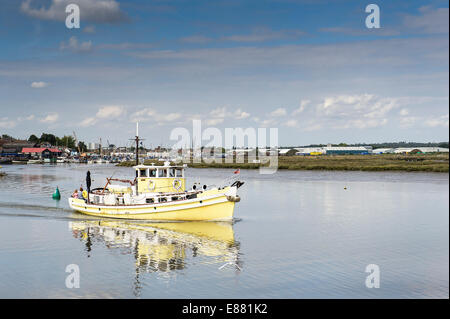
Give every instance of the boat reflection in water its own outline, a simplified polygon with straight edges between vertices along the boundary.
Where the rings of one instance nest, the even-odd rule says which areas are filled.
[[[233,224],[228,222],[157,222],[102,220],[84,220],[69,223],[74,237],[82,240],[85,244],[89,256],[92,250],[93,243],[103,242],[108,249],[121,249],[134,256],[136,274],[135,291],[140,289],[139,277],[140,273],[150,273],[157,272],[168,273],[187,268],[187,258],[203,257],[202,262],[210,264],[217,263],[218,267],[233,267],[238,273],[242,268],[242,263],[239,259],[239,243],[234,240]]]

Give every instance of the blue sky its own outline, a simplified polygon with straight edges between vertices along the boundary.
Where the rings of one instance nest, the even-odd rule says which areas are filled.
[[[408,141],[448,141],[449,105],[448,25],[449,19],[448,1],[381,1],[243,0],[165,0],[143,1],[93,0],[0,0],[0,133],[26,138],[33,133],[39,135],[44,132],[62,135],[75,131],[80,139],[91,143],[101,138],[120,145],[126,144],[134,131],[134,121],[140,120],[140,130],[148,146],[160,144],[171,145],[169,138],[171,130],[177,127],[192,128],[192,119],[201,119],[204,128],[210,126],[222,129],[229,127],[278,127],[280,145],[303,145],[313,143]],[[78,3],[81,11],[81,29],[66,29],[64,7],[70,3]],[[365,7],[370,3],[376,3],[381,9],[381,29],[367,29]]]

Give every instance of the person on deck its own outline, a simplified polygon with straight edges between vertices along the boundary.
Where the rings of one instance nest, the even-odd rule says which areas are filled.
[[[91,183],[91,178],[90,171],[87,171],[86,180],[86,185],[88,194],[90,193]]]
[[[83,190],[83,189],[81,186],[78,192],[78,199],[83,199],[83,194],[82,196]]]

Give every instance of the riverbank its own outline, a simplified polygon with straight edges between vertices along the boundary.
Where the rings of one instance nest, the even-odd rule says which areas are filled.
[[[439,153],[441,154],[417,154],[413,155],[393,154],[369,155],[354,155],[312,156],[282,156],[278,157],[278,169],[285,170],[325,170],[348,171],[396,171],[449,172],[449,154]],[[188,163],[188,167],[197,168],[210,168],[257,169],[261,166],[266,166],[269,164],[249,163],[245,160],[245,163],[204,163]],[[133,162],[121,162],[118,166],[132,167],[136,164]],[[146,159],[145,164],[155,163],[155,165],[162,165],[163,163]]]

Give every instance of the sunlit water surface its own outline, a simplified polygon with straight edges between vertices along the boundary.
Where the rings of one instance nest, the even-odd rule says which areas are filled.
[[[118,168],[111,165],[15,165],[2,168],[8,174],[0,179],[0,298],[68,298],[77,297],[100,298],[393,298],[449,298],[449,174],[281,171],[273,175],[260,175],[257,170],[242,170],[240,178],[246,183],[240,190],[242,200],[236,206],[234,223],[165,223],[161,224],[91,218],[71,211],[66,200],[73,190],[83,183],[87,169],[92,172],[94,188],[104,186],[105,177],[132,178],[132,168]],[[197,181],[206,184],[218,184],[234,172],[229,170],[191,169],[187,172],[189,185]],[[365,284],[368,264],[377,264],[380,270],[380,288],[367,288]],[[80,270],[80,288],[66,288],[66,266],[77,264]],[[61,189],[62,201],[54,201],[51,196],[57,186]]]

